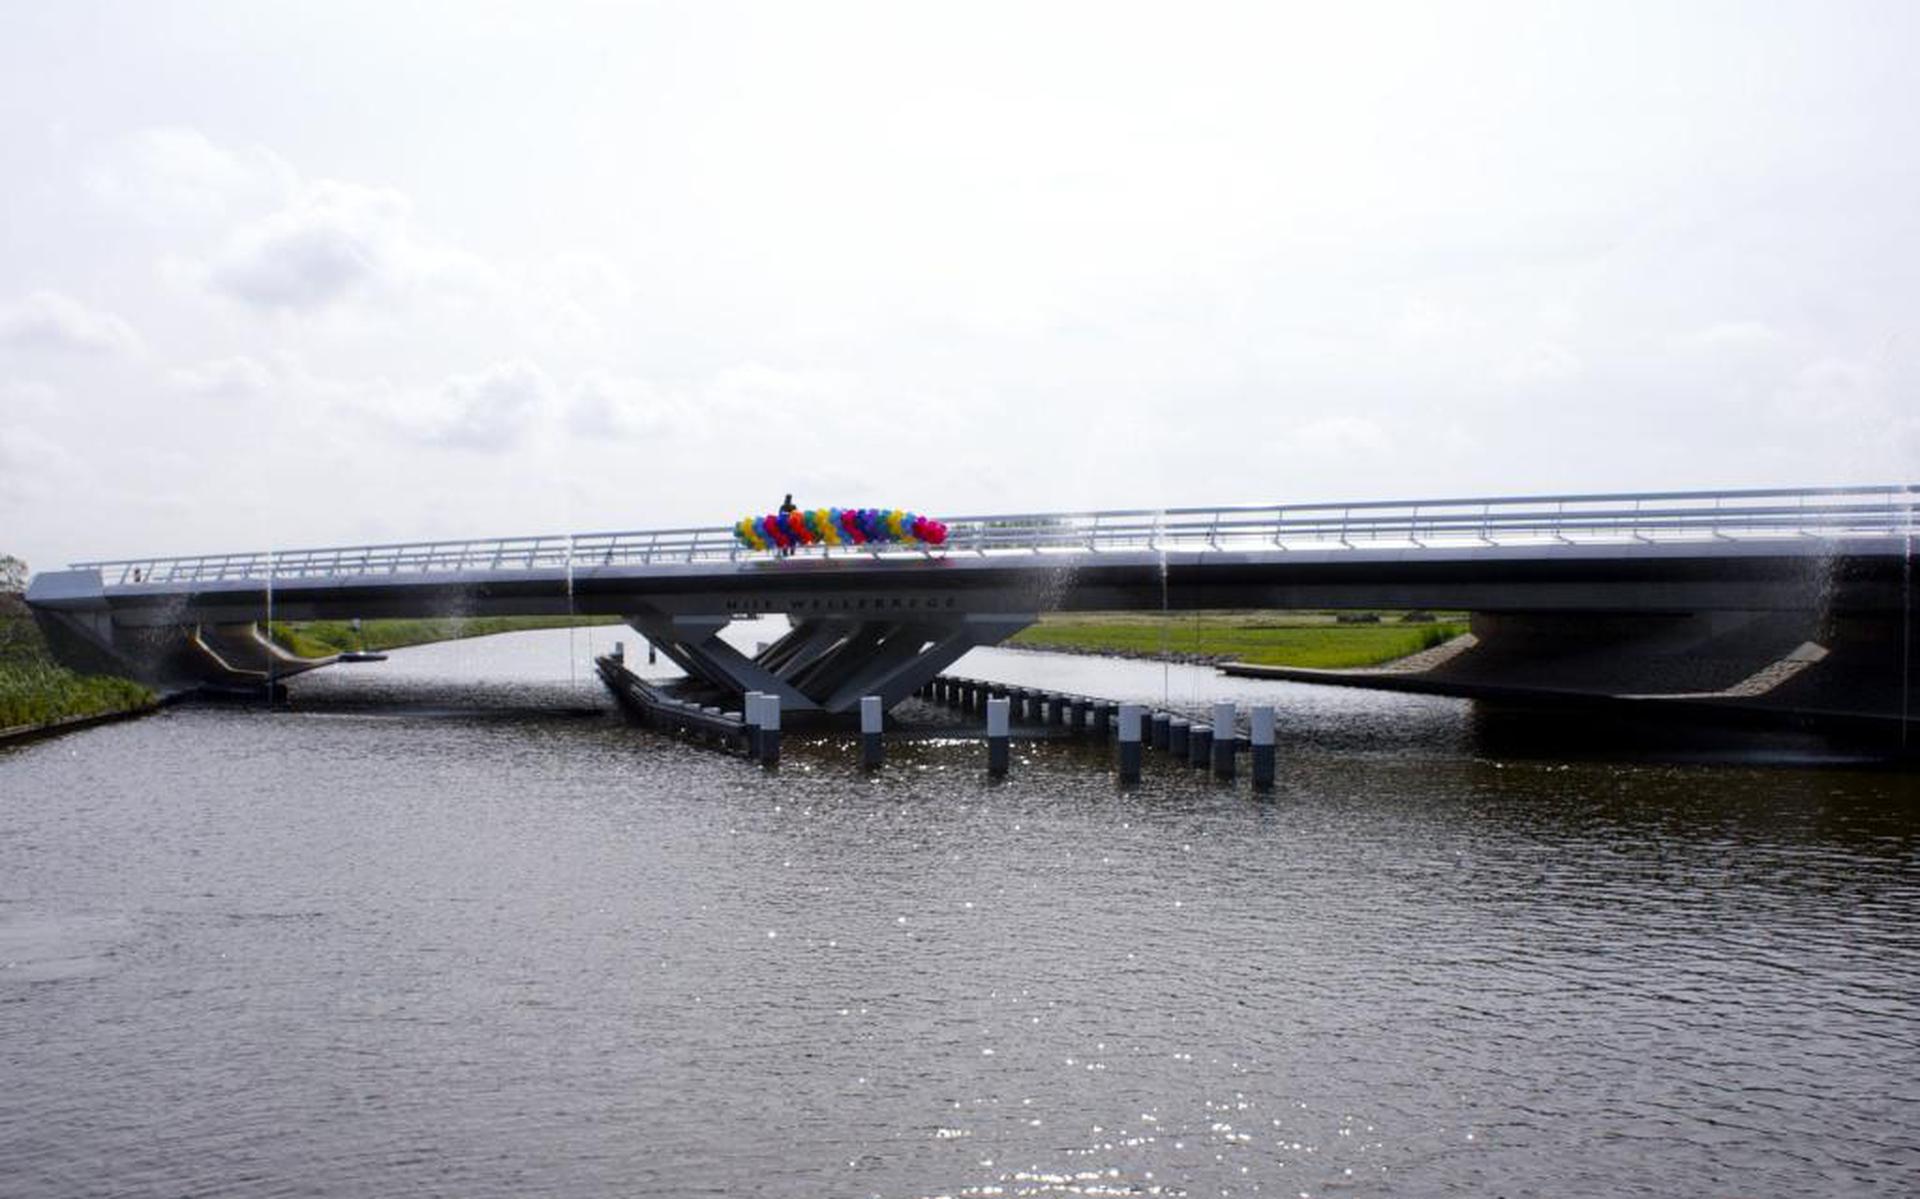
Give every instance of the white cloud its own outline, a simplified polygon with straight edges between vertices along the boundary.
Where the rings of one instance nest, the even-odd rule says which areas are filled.
[[[396,248],[403,242],[409,204],[398,192],[334,183],[321,184],[290,206],[237,231],[213,263],[209,278],[214,288],[261,308],[301,310],[319,307],[370,286],[395,269]]]
[[[275,381],[274,371],[251,357],[239,356],[205,362],[191,367],[176,368],[168,373],[169,382],[177,390],[187,395],[214,398],[257,398],[268,393]]]
[[[315,311],[359,295],[392,299],[423,291],[462,293],[490,289],[495,273],[478,258],[426,239],[413,225],[409,198],[395,189],[324,180],[302,187],[289,205],[235,230],[207,268],[207,282],[217,291],[259,309],[294,312]]]
[[[44,382],[32,380],[9,380],[0,382],[0,421],[12,422],[29,413],[43,413],[52,411],[58,403],[59,393],[55,388]]]
[[[297,190],[298,176],[285,160],[261,147],[231,150],[215,144],[195,128],[169,127],[143,130],[126,137],[87,177],[93,194],[113,208],[148,224],[187,224],[227,220],[244,213],[278,207]]]
[[[527,361],[506,361],[473,373],[451,376],[433,396],[418,403],[411,412],[390,413],[413,438],[427,444],[452,448],[494,452],[516,449],[541,430],[556,406],[556,387],[544,370]]]
[[[85,467],[69,450],[32,429],[16,426],[0,426],[0,503],[28,503],[48,491],[64,491],[70,483],[85,476]],[[7,547],[0,544],[0,553],[12,552]]]
[[[0,309],[0,346],[88,355],[133,354],[140,349],[140,339],[131,326],[117,315],[90,307],[64,294],[37,290],[15,304]]]
[[[1780,340],[1780,334],[1768,324],[1757,321],[1721,321],[1687,332],[1676,339],[1676,345],[1685,348],[1719,351],[1741,351],[1762,348],[1775,344]]]
[[[1582,373],[1583,365],[1579,357],[1566,347],[1552,344],[1533,346],[1514,354],[1498,367],[1495,374],[1502,382],[1522,386],[1530,386],[1565,382],[1576,378]]]
[[[1380,424],[1371,418],[1351,415],[1327,416],[1310,422],[1282,440],[1295,455],[1334,459],[1378,453],[1388,449],[1388,438]]]
[[[570,391],[567,410],[569,429],[582,436],[632,440],[690,435],[705,428],[699,408],[685,396],[648,380],[616,376],[596,370],[581,377]]]

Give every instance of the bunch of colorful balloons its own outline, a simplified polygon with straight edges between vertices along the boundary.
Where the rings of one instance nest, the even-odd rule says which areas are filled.
[[[948,531],[944,523],[900,509],[818,508],[742,519],[733,526],[737,539],[744,545],[755,550],[780,549],[807,545],[920,544],[938,546],[946,542]]]

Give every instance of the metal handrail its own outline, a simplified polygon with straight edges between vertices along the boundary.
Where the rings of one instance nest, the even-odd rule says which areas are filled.
[[[1920,523],[1920,484],[1864,487],[1607,494],[972,515],[949,518],[946,546],[802,547],[800,555],[1063,553],[1134,549],[1211,553],[1258,549],[1404,547],[1416,551],[1529,543],[1682,542],[1767,537],[1910,535]],[[728,526],[710,526],[519,537],[400,542],[370,545],[88,561],[73,567],[99,570],[108,585],[328,578],[477,571],[502,572],[558,568],[580,573],[601,567],[734,561],[744,554]]]

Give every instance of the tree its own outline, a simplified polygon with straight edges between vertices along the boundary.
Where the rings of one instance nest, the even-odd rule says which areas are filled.
[[[0,554],[0,593],[21,593],[25,588],[29,573],[28,565],[23,561],[10,555]]]

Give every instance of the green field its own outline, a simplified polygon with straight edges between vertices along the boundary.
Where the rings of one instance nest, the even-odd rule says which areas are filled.
[[[1279,612],[1213,612],[1178,614],[1097,613],[1043,616],[1038,624],[1013,637],[1012,644],[1030,648],[1154,658],[1163,656],[1325,669],[1339,669],[1378,665],[1440,644],[1468,630],[1464,618],[1451,613],[1432,623],[1403,623],[1399,613],[1379,613],[1380,623],[1340,623],[1333,613]]]
[[[107,714],[144,708],[156,702],[154,694],[143,686],[118,677],[78,675],[58,665],[52,658],[38,627],[15,595],[0,595],[0,729],[41,725],[61,719]]]
[[[347,621],[277,622],[272,626],[273,639],[291,652],[307,657],[322,657],[353,649],[382,650],[441,641],[529,630],[619,624],[619,617],[446,617],[415,619],[380,619],[363,621],[360,633],[355,633]]]

